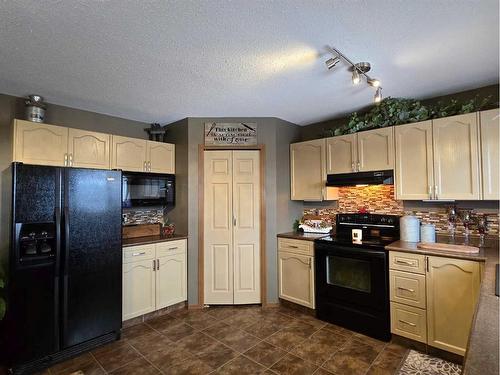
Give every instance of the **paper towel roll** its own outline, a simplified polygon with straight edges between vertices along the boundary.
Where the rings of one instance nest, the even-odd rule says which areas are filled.
[[[420,221],[417,217],[410,215],[406,215],[400,218],[400,240],[408,242],[420,242]]]
[[[435,227],[433,224],[422,224],[420,229],[421,233],[421,242],[426,243],[434,243],[436,242],[436,238]]]

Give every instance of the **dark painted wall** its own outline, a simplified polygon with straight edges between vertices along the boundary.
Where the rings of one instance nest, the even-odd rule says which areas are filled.
[[[437,97],[420,99],[423,104],[435,104],[440,101],[447,102],[451,99],[456,99],[460,101],[466,101],[473,98],[478,94],[481,98],[491,95],[492,97],[492,108],[498,107],[499,99],[499,85],[497,84],[475,89],[461,92]],[[350,116],[350,114],[344,117],[336,118],[304,126],[301,129],[301,139],[305,141],[313,139],[322,138],[325,130],[339,127],[348,123]],[[366,112],[370,110],[373,106],[369,106],[365,111]]]

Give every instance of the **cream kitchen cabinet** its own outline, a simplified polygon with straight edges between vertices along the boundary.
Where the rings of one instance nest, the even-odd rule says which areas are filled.
[[[291,185],[291,200],[317,201],[323,201],[326,188],[326,168],[325,139],[315,140],[290,144],[290,151]]]
[[[479,148],[477,112],[463,115],[441,118],[433,120],[433,150],[434,172],[434,199],[476,200],[480,199]]]
[[[480,262],[473,261],[403,252],[389,251],[389,268],[391,319],[391,332],[459,355],[464,356],[475,309],[478,299],[480,283]]]
[[[488,188],[483,187],[483,193],[481,191],[479,129],[477,112],[395,127],[396,163],[396,199],[405,200],[473,200],[486,199]],[[489,137],[485,143],[483,173],[483,179],[488,185],[490,176],[494,179],[496,173],[498,174],[498,141],[491,141]],[[485,129],[488,138],[490,131],[494,137],[495,130],[486,124]],[[494,191],[496,182],[491,182],[489,190]],[[486,117],[480,112],[479,116]],[[498,135],[498,123],[496,131]]]
[[[15,119],[14,124],[13,161],[31,164],[57,166],[66,166],[68,161],[68,128],[57,126],[37,123]]]
[[[124,321],[153,311],[155,310],[155,288],[156,284],[155,277],[155,245],[147,245],[145,246],[135,246],[124,249],[123,270],[123,296],[122,300],[123,306],[122,311]]]
[[[111,169],[120,169],[124,171],[142,172],[147,170],[147,158],[148,154],[147,149],[148,149],[147,144],[148,141],[140,139],[113,135],[112,138],[111,161]]]
[[[112,144],[111,161],[112,169],[120,169],[125,171],[165,173],[175,173],[175,146],[172,144],[150,141],[128,137],[116,136],[112,135]]]
[[[313,242],[280,238],[278,240],[278,265],[279,287],[279,297],[286,300],[314,309],[315,305],[314,272],[314,253]]]
[[[68,128],[68,166],[101,169],[110,169],[110,146],[111,136],[107,134],[76,129]]]
[[[123,249],[123,321],[187,300],[187,272],[186,249],[186,240],[176,240],[156,244],[127,247]]]
[[[393,127],[386,127],[357,133],[357,150],[358,158],[357,171],[359,172],[385,170],[390,170],[394,168],[394,148]]]
[[[187,279],[186,242],[185,240],[174,241],[161,243],[156,244],[156,310],[187,300],[187,287],[186,283]]]
[[[432,120],[417,123],[397,126],[395,128],[395,183],[396,199],[401,200],[425,200],[433,198],[433,187],[434,183],[433,166],[432,135]]]
[[[147,143],[147,163],[148,171],[156,173],[162,173],[175,174],[175,144],[149,141]]]
[[[327,160],[327,174],[333,174],[350,173],[356,171],[357,161],[357,138],[355,134],[326,138]]]
[[[499,148],[500,109],[491,109],[493,110],[483,111],[479,113],[480,126],[481,160],[482,184],[482,194],[484,200],[500,200],[499,174],[500,166],[499,162],[500,160]]]
[[[394,169],[394,146],[393,127],[388,127],[347,135],[327,138],[326,142],[327,154],[327,174],[333,174],[387,170]]]
[[[474,313],[478,301],[480,282],[480,267],[479,262],[432,256],[427,256],[428,265],[426,277],[427,287],[427,315],[428,335],[427,344],[463,356],[465,353]]]
[[[110,169],[110,135],[106,134],[58,126],[37,123],[16,119],[14,122],[14,150],[13,161],[22,162],[28,164],[34,164],[56,166],[85,167],[85,168]]]

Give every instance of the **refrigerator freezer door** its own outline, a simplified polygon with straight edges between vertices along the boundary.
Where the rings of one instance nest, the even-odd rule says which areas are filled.
[[[69,347],[117,330],[121,329],[122,263],[121,232],[121,172],[113,171],[66,168],[64,172],[64,190],[63,229],[65,240],[62,250],[63,258],[62,276],[63,280],[63,320],[63,348]]]
[[[59,350],[59,284],[57,268],[59,253],[59,234],[58,225],[61,200],[60,191],[61,172],[60,168],[28,165],[13,163],[13,231],[9,257],[10,268],[8,284],[8,307],[5,322],[7,343],[6,348],[9,364],[17,364],[43,357]],[[47,231],[56,236],[51,239],[53,248],[49,256],[47,252],[41,253],[41,244],[47,244],[43,233]],[[33,243],[34,252],[24,250],[20,240],[23,236]],[[18,229],[22,227],[28,228],[27,233]]]

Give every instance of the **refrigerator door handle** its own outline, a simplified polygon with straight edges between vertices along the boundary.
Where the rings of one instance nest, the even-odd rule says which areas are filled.
[[[62,299],[62,338],[64,343],[68,328],[68,273],[69,241],[70,230],[69,225],[69,212],[68,208],[65,203],[64,210],[64,255],[63,260],[64,264],[63,268]],[[65,200],[67,200],[67,190],[65,193]]]

